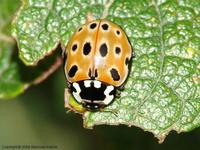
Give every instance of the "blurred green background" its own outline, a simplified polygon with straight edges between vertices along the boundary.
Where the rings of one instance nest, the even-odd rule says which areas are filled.
[[[163,144],[159,144],[156,138],[150,133],[144,131],[136,127],[129,127],[121,125],[119,126],[108,126],[104,125],[100,126],[96,126],[93,130],[84,129],[82,125],[82,120],[81,116],[72,112],[67,114],[64,108],[64,98],[63,93],[66,83],[62,67],[51,76],[47,80],[40,84],[32,87],[23,94],[12,100],[0,101],[0,144],[14,144],[55,145],[57,146],[59,150],[103,150],[133,150],[150,149],[154,150],[161,149],[180,149],[185,150],[198,149],[198,144],[200,141],[200,129],[195,129],[193,132],[177,134],[176,132],[172,132],[167,137]],[[27,75],[27,72],[23,73]]]

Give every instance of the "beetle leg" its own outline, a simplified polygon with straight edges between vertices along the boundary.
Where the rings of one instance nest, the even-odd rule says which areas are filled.
[[[118,117],[118,113],[117,110],[113,109],[110,109],[106,108],[106,111],[103,107],[101,110],[100,108],[100,112],[104,112],[111,113],[115,115],[115,117]]]

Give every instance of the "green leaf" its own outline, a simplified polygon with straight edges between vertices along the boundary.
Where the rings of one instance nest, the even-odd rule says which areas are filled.
[[[0,99],[7,99],[16,96],[24,91],[24,87],[25,85],[21,80],[20,78],[19,67],[17,63],[13,61],[11,61],[12,54],[15,46],[14,40],[12,38],[10,34],[11,20],[19,4],[19,0],[1,0],[0,11]]]
[[[86,16],[87,13],[93,11],[97,19],[102,12],[103,8],[99,3],[99,5],[94,2],[90,3],[89,1],[80,1],[80,2],[64,0],[36,0],[32,1],[24,0],[21,9],[13,23],[13,30],[12,32],[18,43],[18,46],[20,50],[19,55],[23,62],[27,65],[34,65],[41,59],[45,56],[49,54],[56,48],[61,40],[62,45],[66,45],[69,38],[77,26],[85,22]]]
[[[149,1],[124,0],[96,1],[76,0],[78,1],[64,0],[48,0],[44,1],[36,0],[24,0],[21,9],[13,23],[13,34],[17,40],[20,51],[20,57],[26,65],[34,65],[45,56],[49,54],[55,49],[59,42],[65,47],[69,38],[78,27],[85,22],[88,13],[92,14],[94,18],[98,19],[103,17],[120,25],[126,32],[135,52],[136,56],[133,60],[132,69],[124,90],[121,94],[121,98],[116,99],[104,112],[86,112],[83,117],[85,127],[91,128],[95,125],[104,124],[116,125],[123,124],[130,126],[136,126],[153,133],[162,142],[167,134],[172,130],[179,132],[184,132],[189,131],[200,125],[200,29],[200,1],[195,0],[185,1],[166,0],[160,1],[153,0]],[[112,110],[118,114],[113,113]]]
[[[4,43],[0,42],[1,47],[0,48],[0,85],[0,99],[2,99],[14,97],[23,92],[25,84],[20,80],[20,76],[18,68],[18,64],[14,62],[10,62],[10,58],[12,53],[12,49],[11,46],[5,46],[9,44],[10,43]]]
[[[0,3],[0,33],[3,34],[10,35],[10,33],[11,21],[14,15],[15,11],[16,11],[18,6],[19,6],[19,0],[1,0]]]

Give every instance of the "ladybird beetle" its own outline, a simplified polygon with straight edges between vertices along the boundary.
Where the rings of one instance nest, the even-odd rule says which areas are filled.
[[[71,38],[68,43],[65,51],[66,57],[64,68],[65,74],[69,84],[69,91],[73,96],[75,100],[79,103],[87,110],[94,111],[103,108],[111,103],[114,99],[116,95],[116,91],[123,85],[129,73],[130,63],[132,56],[132,48],[130,44],[124,31],[117,25],[111,22],[106,20],[101,19],[99,20],[92,21],[83,25],[75,32]]]

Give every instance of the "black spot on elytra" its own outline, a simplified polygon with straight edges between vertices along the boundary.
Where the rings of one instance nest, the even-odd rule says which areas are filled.
[[[78,30],[79,33],[82,29],[82,28],[81,26]]]
[[[76,72],[78,71],[78,67],[75,65],[73,65],[70,69],[68,73],[69,77],[71,77],[71,78],[75,76]]]
[[[88,74],[89,77],[91,77],[92,73],[91,74],[91,69],[90,67]]]
[[[106,43],[103,43],[100,47],[99,51],[100,51],[101,56],[104,57],[107,55],[108,51]]]
[[[108,26],[109,28],[108,24],[103,24],[102,26],[103,30],[108,30]]]
[[[94,29],[97,25],[96,23],[92,23],[90,26],[90,29]]]
[[[74,44],[72,47],[72,51],[75,51],[77,48],[77,44]]]
[[[120,35],[120,31],[118,30],[116,31],[117,35]]]
[[[89,54],[91,50],[91,46],[89,42],[87,42],[84,44],[83,51],[84,55],[88,55]]]
[[[129,60],[128,56],[125,60],[125,64],[128,65],[130,60]]]
[[[98,78],[98,73],[96,68],[95,70],[95,74],[93,76],[92,73],[91,69],[90,67],[88,74],[88,75],[93,81],[97,76]]]
[[[111,76],[112,77],[114,81],[119,81],[120,80],[120,76],[118,72],[115,68],[113,68],[110,70]]]
[[[96,68],[95,71],[95,77],[98,77],[98,73]]]
[[[121,50],[121,48],[120,47],[116,47],[115,49],[115,53],[118,54],[120,54]]]

